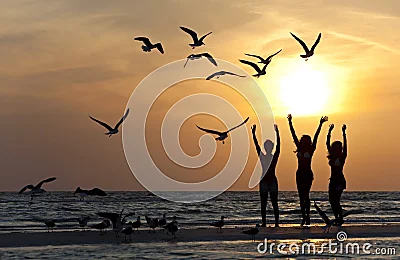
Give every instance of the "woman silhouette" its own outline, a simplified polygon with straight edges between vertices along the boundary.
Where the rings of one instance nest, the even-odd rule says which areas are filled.
[[[316,149],[317,141],[321,130],[322,124],[328,121],[328,117],[325,116],[320,119],[320,123],[314,136],[313,141],[309,135],[303,135],[299,141],[296,135],[292,122],[292,116],[290,113],[287,118],[288,118],[290,130],[295,144],[297,148],[295,152],[297,156],[298,160],[298,168],[296,174],[296,181],[300,202],[301,211],[302,215],[302,219],[301,226],[310,225],[310,200],[309,195],[313,180],[313,174],[311,166],[312,157]]]
[[[329,164],[331,168],[331,174],[329,186],[329,201],[336,219],[336,224],[340,226],[343,224],[343,219],[342,208],[340,202],[341,196],[345,188],[346,190],[346,181],[343,173],[343,169],[347,155],[347,148],[346,127],[345,123],[342,127],[343,139],[343,145],[341,141],[336,141],[330,144],[331,133],[334,127],[332,123],[329,127],[326,144],[327,145],[328,155]]]
[[[262,152],[257,140],[255,132],[256,132],[256,125],[253,125],[252,130],[253,139],[256,149],[258,155],[262,166],[262,175],[259,186],[260,188],[261,210],[262,222],[261,226],[264,227],[266,226],[266,209],[269,191],[271,199],[275,218],[275,227],[279,227],[279,219],[278,196],[278,182],[276,177],[275,172],[276,167],[280,152],[280,139],[279,130],[277,125],[274,126],[277,138],[277,143],[274,155],[272,152],[274,144],[271,140],[266,140],[264,144],[265,154]]]

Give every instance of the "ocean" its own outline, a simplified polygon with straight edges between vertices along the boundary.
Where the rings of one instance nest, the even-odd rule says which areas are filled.
[[[197,229],[209,227],[210,222],[218,220],[222,214],[226,216],[226,227],[237,227],[252,226],[256,223],[260,223],[259,196],[258,192],[226,192],[209,201],[192,204],[170,202],[159,198],[148,192],[125,192],[109,192],[107,197],[87,198],[84,202],[73,196],[73,192],[50,192],[34,198],[31,204],[29,196],[8,192],[0,193],[0,233],[19,232],[40,232],[47,231],[43,221],[51,219],[56,221],[55,231],[79,230],[76,219],[86,216],[91,216],[90,224],[99,223],[102,219],[97,216],[95,212],[118,212],[124,208],[126,213],[134,211],[136,215],[130,220],[135,220],[137,215],[142,216],[145,223],[144,216],[156,217],[160,218],[164,212],[169,220],[175,215],[179,223],[179,227],[185,229]],[[80,245],[33,247],[25,248],[4,248],[0,250],[0,259],[36,259],[40,258],[55,259],[131,259],[135,258],[150,259],[162,258],[167,259],[217,259],[267,257],[275,258],[279,256],[261,256],[256,250],[255,244],[247,240],[233,242],[194,242],[187,243],[175,242],[155,243],[150,245],[146,243],[138,243],[127,245]],[[360,213],[347,216],[345,225],[363,225],[400,224],[400,192],[344,192],[342,201],[342,205],[345,210],[356,210]],[[289,226],[298,225],[301,220],[297,192],[279,192],[280,221],[282,226]],[[326,192],[311,192],[311,199],[317,201],[320,207],[327,212],[328,216],[332,216]],[[400,249],[400,233],[398,238],[378,238],[372,240],[383,245],[390,245]],[[324,224],[316,211],[312,209],[311,216],[311,224]],[[269,205],[267,218],[270,225],[274,222],[271,205]]]

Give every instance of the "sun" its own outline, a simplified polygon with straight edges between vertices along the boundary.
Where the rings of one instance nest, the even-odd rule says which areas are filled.
[[[304,64],[282,77],[279,83],[280,87],[280,98],[286,111],[286,114],[291,113],[297,115],[305,116],[321,114],[325,109],[330,93],[330,89],[325,74],[321,71],[315,70],[310,66],[312,65]]]

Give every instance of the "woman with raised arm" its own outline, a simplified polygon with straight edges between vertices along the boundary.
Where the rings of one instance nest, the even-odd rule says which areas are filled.
[[[340,202],[343,191],[346,187],[346,181],[343,172],[343,170],[347,155],[347,148],[346,127],[345,123],[342,127],[343,139],[343,144],[339,141],[335,141],[330,145],[331,133],[334,127],[332,123],[329,127],[326,144],[327,145],[328,155],[329,164],[331,168],[331,174],[329,186],[329,201],[336,219],[336,224],[340,226],[343,224],[343,219],[342,208]]]
[[[259,186],[260,190],[261,208],[262,223],[261,226],[266,228],[266,211],[268,196],[269,191],[271,199],[275,218],[275,227],[279,227],[279,219],[278,196],[278,182],[276,177],[275,172],[276,167],[280,152],[280,139],[279,130],[277,125],[274,126],[277,138],[277,143],[275,152],[272,156],[272,152],[274,144],[271,140],[266,140],[264,144],[265,154],[262,152],[257,140],[256,135],[256,125],[253,125],[252,130],[253,139],[256,149],[258,155],[262,166],[262,175],[261,180]]]
[[[309,196],[312,184],[314,178],[311,166],[312,157],[316,149],[317,142],[323,123],[327,122],[329,118],[325,116],[320,119],[319,125],[312,141],[310,135],[303,135],[299,141],[295,132],[292,122],[292,116],[290,113],[287,118],[288,118],[290,130],[296,147],[296,153],[298,161],[298,168],[296,174],[296,181],[300,202],[301,211],[302,215],[302,219],[301,226],[310,225],[310,200]]]

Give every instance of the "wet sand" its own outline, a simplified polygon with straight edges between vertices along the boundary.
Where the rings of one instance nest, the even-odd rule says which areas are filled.
[[[133,233],[131,242],[127,236],[127,242],[125,242],[123,233],[118,240],[113,231],[109,230],[106,234],[100,235],[98,231],[68,231],[40,232],[8,233],[0,234],[0,247],[17,247],[74,245],[115,243],[132,243],[139,242],[143,243],[164,242],[172,241],[177,242],[219,241],[236,241],[249,240],[250,236],[244,234],[241,232],[250,228],[224,228],[222,234],[217,233],[217,229],[213,228],[205,229],[180,229],[174,239],[164,231],[158,230],[154,233],[148,233],[148,230],[140,230],[139,234]],[[400,225],[376,225],[366,226],[353,226],[333,227],[329,233],[324,233],[321,227],[312,227],[309,229],[302,229],[294,227],[268,228],[260,228],[260,232],[256,237],[256,241],[261,241],[265,238],[270,240],[293,239],[335,239],[338,231],[343,231],[347,233],[348,238],[389,237],[396,237],[400,236]]]

